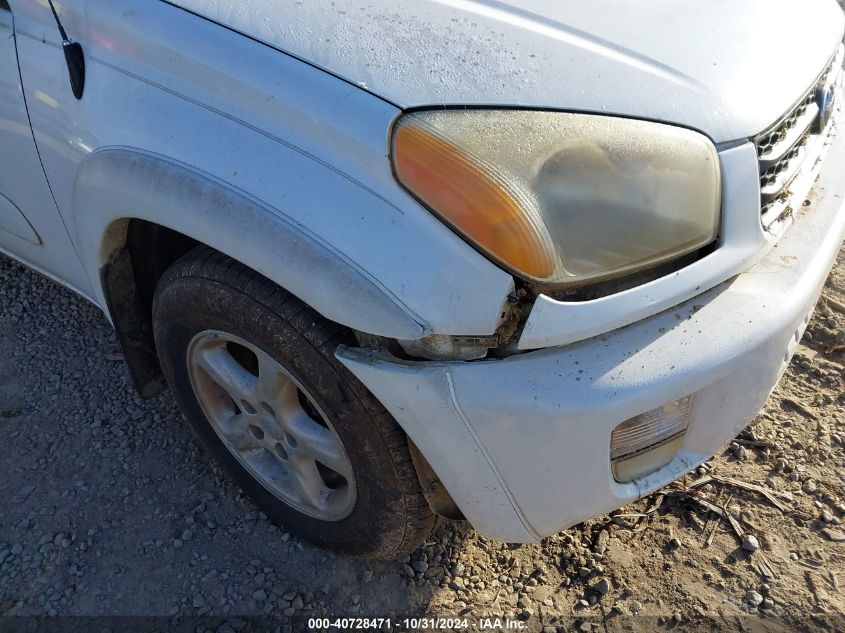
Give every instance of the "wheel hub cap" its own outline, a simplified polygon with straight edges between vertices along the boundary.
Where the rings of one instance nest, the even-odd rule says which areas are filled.
[[[268,490],[283,502],[312,517],[330,521],[341,520],[350,514],[356,502],[356,489],[352,466],[339,437],[330,422],[297,380],[279,363],[264,351],[234,335],[214,330],[208,330],[196,335],[189,344],[187,358],[190,381],[203,411],[222,442],[246,469]]]

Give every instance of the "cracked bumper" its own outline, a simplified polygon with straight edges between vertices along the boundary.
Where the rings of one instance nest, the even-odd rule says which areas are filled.
[[[551,348],[491,361],[410,363],[376,357],[359,350],[340,350],[337,356],[386,406],[427,458],[469,521],[483,534],[505,541],[531,542],[624,505],[672,481],[713,455],[758,412],[786,367],[807,324],[845,233],[845,145],[840,138],[831,148],[814,193],[814,204],[801,209],[792,227],[757,265],[740,275],[666,311],[613,332],[564,347]],[[696,395],[684,443],[672,462],[644,479],[620,485],[612,478],[609,451],[611,430],[622,421],[688,394]]]

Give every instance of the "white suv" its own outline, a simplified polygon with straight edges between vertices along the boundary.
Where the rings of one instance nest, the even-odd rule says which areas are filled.
[[[534,541],[650,493],[708,458],[756,413],[790,361],[845,232],[845,141],[836,133],[843,81],[843,14],[834,0],[712,0],[690,3],[540,0],[169,0],[0,0],[0,249],[100,305],[115,326],[137,387],[145,398],[169,387],[210,452],[271,517],[316,543],[359,555],[390,557],[412,549],[429,533],[436,514],[465,519],[486,535],[516,543]]]

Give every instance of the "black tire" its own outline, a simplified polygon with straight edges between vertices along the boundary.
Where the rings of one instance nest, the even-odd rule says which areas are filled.
[[[207,247],[198,247],[172,265],[156,287],[153,309],[153,325],[156,344],[164,374],[184,414],[203,444],[242,488],[270,518],[297,535],[320,546],[361,557],[391,559],[412,551],[428,536],[434,525],[434,517],[425,499],[408,448],[407,438],[394,419],[365,387],[335,358],[334,352],[340,343],[356,344],[351,331],[328,320],[256,272]],[[222,442],[204,414],[189,380],[187,350],[193,336],[210,328],[236,335],[268,353],[295,377],[328,416],[351,461],[357,485],[357,499],[350,515],[338,521],[326,521],[308,516],[277,498],[245,469]]]

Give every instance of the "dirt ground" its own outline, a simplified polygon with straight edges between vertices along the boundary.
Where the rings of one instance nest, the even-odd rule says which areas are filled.
[[[7,258],[0,258],[0,562],[0,625],[24,622],[11,616],[103,616],[125,614],[156,617],[155,626],[189,625],[188,630],[245,630],[253,624],[300,630],[309,616],[459,616],[474,624],[487,617],[511,617],[533,630],[651,630],[655,627],[694,629],[842,630],[845,626],[845,504],[845,256],[840,258],[793,362],[762,412],[738,439],[696,473],[644,500],[532,546],[507,545],[482,538],[464,525],[445,524],[410,558],[387,564],[339,558],[301,542],[271,524],[195,445],[169,394],[145,402],[135,396],[112,331],[96,308]]]

